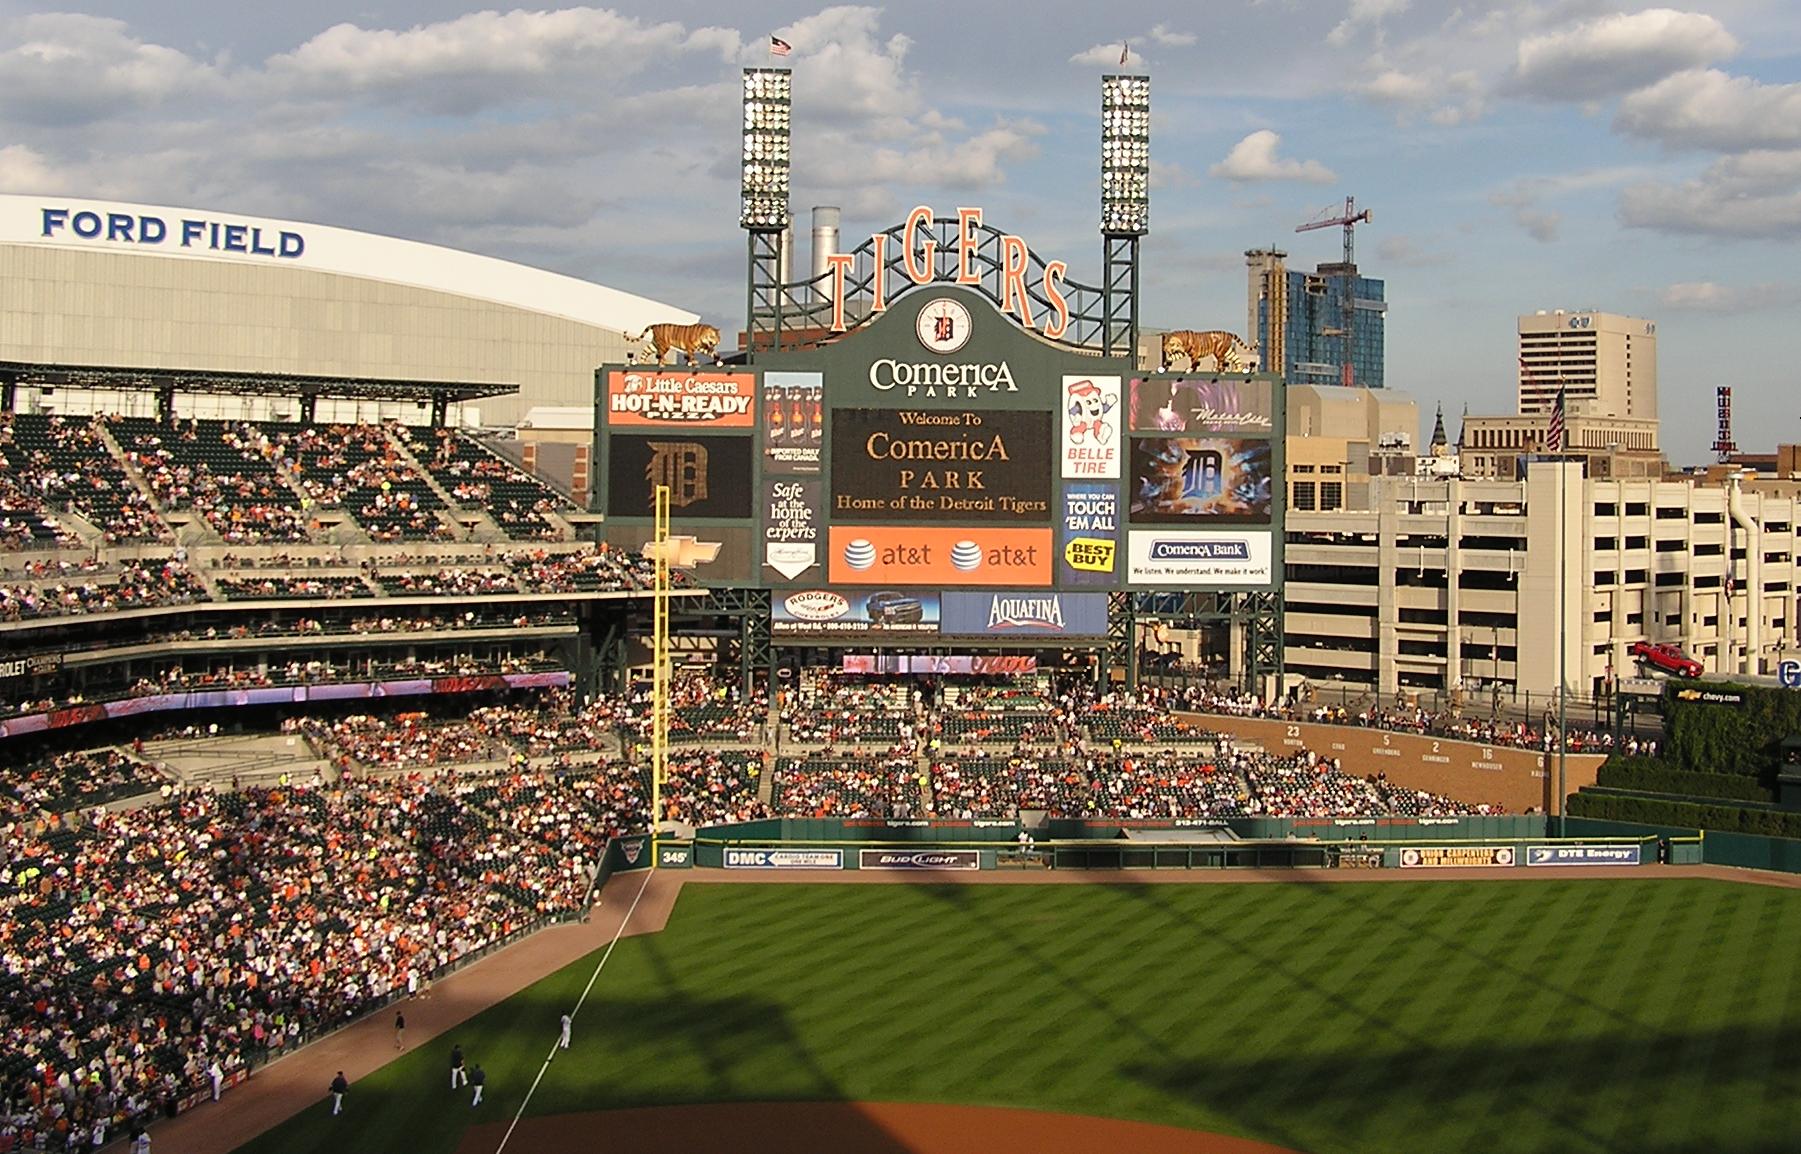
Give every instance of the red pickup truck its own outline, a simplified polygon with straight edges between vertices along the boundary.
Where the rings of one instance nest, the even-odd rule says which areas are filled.
[[[1655,669],[1678,677],[1697,678],[1703,674],[1703,667],[1699,662],[1689,657],[1678,646],[1640,641],[1630,647],[1630,654],[1640,662]]]

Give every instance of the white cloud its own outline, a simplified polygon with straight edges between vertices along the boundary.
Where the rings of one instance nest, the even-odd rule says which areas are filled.
[[[1551,182],[1544,179],[1527,179],[1516,182],[1509,188],[1490,193],[1489,201],[1498,207],[1511,209],[1514,221],[1532,238],[1541,243],[1551,243],[1559,238],[1563,216],[1561,212],[1540,207],[1540,196],[1550,188]]]
[[[1623,98],[1614,123],[1616,129],[1631,135],[1653,139],[1671,147],[1688,147],[1730,152],[1750,149],[1801,147],[1801,83],[1769,85],[1707,68],[1679,73]]]
[[[1162,24],[1157,24],[1150,30],[1149,39],[1158,45],[1170,47],[1189,47],[1198,43],[1198,35],[1173,31]]]
[[[1372,74],[1368,79],[1351,85],[1351,90],[1373,102],[1398,108],[1404,121],[1421,113],[1434,124],[1450,127],[1476,119],[1486,109],[1479,76],[1472,70],[1447,71],[1436,64],[1413,72],[1385,65],[1379,55],[1371,61]]]
[[[1300,161],[1278,157],[1277,152],[1281,139],[1278,133],[1265,129],[1250,133],[1236,144],[1222,161],[1210,167],[1209,175],[1237,183],[1276,181],[1298,181],[1310,183],[1330,183],[1338,179],[1332,171],[1316,160]]]
[[[1125,63],[1121,63],[1121,49],[1126,46],[1116,42],[1109,44],[1096,44],[1070,57],[1070,63],[1099,68],[1132,67],[1143,67],[1146,63],[1141,54],[1135,51],[1129,51]]]
[[[1363,27],[1374,27],[1380,32],[1380,25],[1387,18],[1405,11],[1410,6],[1410,0],[1350,0],[1349,8],[1345,17],[1328,34],[1327,39],[1330,44],[1341,45],[1353,38]]]
[[[1757,151],[1714,161],[1699,177],[1678,183],[1648,181],[1627,188],[1620,199],[1620,218],[1627,226],[1683,234],[1792,240],[1801,235],[1801,151]]]
[[[0,42],[11,42],[0,54],[0,90],[5,93],[2,115],[11,120],[41,125],[60,125],[109,118],[124,109],[157,106],[180,96],[201,97],[216,89],[222,78],[215,68],[172,48],[146,43],[132,36],[124,21],[73,13],[43,13],[12,20],[0,34]]]
[[[1710,281],[1672,283],[1657,292],[1657,300],[1662,308],[1675,311],[1738,312],[1791,308],[1801,301],[1801,285],[1786,283],[1769,283],[1744,286],[1729,286]]]
[[[605,9],[576,7],[542,11],[482,11],[402,30],[363,27],[340,22],[266,64],[267,73],[282,91],[319,96],[337,96],[349,93],[385,93],[430,109],[463,111],[545,93],[578,78],[587,81],[636,73],[661,58],[682,54],[733,60],[740,52],[738,34],[710,27],[689,32],[674,22],[650,23]]]
[[[1390,234],[1381,238],[1376,244],[1376,254],[1382,265],[1409,267],[1423,267],[1446,264],[1452,259],[1450,253],[1439,248],[1428,246],[1405,234]]]
[[[9,145],[0,148],[0,192],[28,194],[58,191],[64,187],[59,175],[46,158],[26,145]]]
[[[1631,91],[1679,71],[1704,66],[1733,56],[1740,45],[1718,20],[1706,14],[1656,8],[1628,14],[1617,13],[1581,23],[1575,27],[1525,38],[1519,43],[1511,88],[1522,95],[1549,100],[1588,101]]]

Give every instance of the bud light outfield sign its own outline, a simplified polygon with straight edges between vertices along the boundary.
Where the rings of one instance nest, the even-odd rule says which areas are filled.
[[[945,636],[1103,637],[1107,634],[1108,601],[1105,593],[1058,593],[1039,590],[1012,590],[989,592],[967,592],[947,591],[941,595],[941,631]]]
[[[859,851],[858,868],[864,870],[949,870],[968,871],[981,869],[980,850],[905,850],[865,849]]]

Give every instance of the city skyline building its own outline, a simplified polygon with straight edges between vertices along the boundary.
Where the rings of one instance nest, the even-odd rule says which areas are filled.
[[[1338,262],[1321,264],[1311,273],[1287,268],[1286,253],[1272,248],[1247,250],[1247,339],[1259,352],[1264,371],[1280,375],[1291,385],[1339,385],[1343,383],[1343,296],[1348,286],[1353,302],[1351,345],[1352,384],[1364,388],[1385,388],[1385,281],[1361,275],[1357,266]]]

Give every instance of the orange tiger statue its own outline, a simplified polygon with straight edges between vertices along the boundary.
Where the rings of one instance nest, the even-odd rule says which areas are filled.
[[[678,350],[684,354],[689,365],[697,364],[703,354],[710,362],[718,363],[717,351],[720,341],[720,333],[715,326],[704,324],[653,324],[635,336],[626,333],[625,338],[628,344],[638,344],[649,339],[658,364],[668,363],[670,352]]]
[[[1203,358],[1212,357],[1218,372],[1255,372],[1257,356],[1247,343],[1235,334],[1224,331],[1177,330],[1167,333],[1162,339],[1162,371],[1170,371],[1175,354],[1182,353],[1188,360],[1187,371],[1199,371]]]

